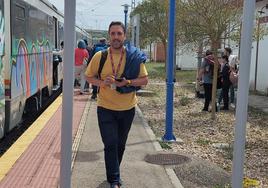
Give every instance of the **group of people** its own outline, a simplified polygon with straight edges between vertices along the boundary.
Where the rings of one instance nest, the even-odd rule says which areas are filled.
[[[81,40],[78,42],[78,46],[75,50],[75,81],[74,85],[77,86],[77,85],[80,86],[80,94],[84,94],[87,89],[89,89],[89,83],[86,81],[84,73],[89,63],[92,58],[97,52],[108,48],[108,45],[106,44],[106,40],[105,38],[101,38],[98,43],[91,47],[88,45],[88,41],[85,39]],[[92,94],[91,98],[94,99],[98,98],[97,97],[97,87],[93,85],[92,86]]]
[[[216,111],[220,110],[229,110],[230,103],[235,108],[235,88],[237,87],[238,75],[238,71],[239,61],[237,55],[232,55],[232,51],[230,47],[225,47],[220,59],[218,59],[219,65],[217,81],[218,96],[218,100],[215,105],[216,107]],[[214,65],[216,62],[212,52],[209,50],[207,50],[202,62],[200,70],[198,74],[197,80],[203,84],[205,101],[202,111],[209,111],[209,105],[211,101],[212,97],[213,74],[214,70]],[[222,100],[224,105],[221,107]],[[228,96],[230,92],[230,97]]]

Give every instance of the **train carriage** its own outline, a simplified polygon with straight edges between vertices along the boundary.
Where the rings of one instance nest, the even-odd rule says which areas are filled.
[[[16,0],[8,1],[0,0],[0,76],[0,138],[16,126],[22,119],[23,114],[38,111],[42,106],[43,101],[51,95],[53,86],[53,50],[59,48],[60,41],[63,41],[63,28],[64,16],[51,4],[45,0]],[[81,36],[88,39],[89,36],[83,29],[76,27],[77,36]],[[63,79],[62,70],[63,62],[57,67],[59,80]]]
[[[4,133],[5,117],[5,95],[4,76],[4,72],[3,68],[4,68],[3,64],[4,54],[4,40],[5,42],[4,33],[4,27],[5,23],[4,14],[4,0],[0,0],[0,138],[3,137]]]

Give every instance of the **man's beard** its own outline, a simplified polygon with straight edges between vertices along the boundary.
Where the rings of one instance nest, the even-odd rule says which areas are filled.
[[[121,49],[123,46],[123,41],[118,40],[114,40],[111,42],[111,46],[115,49]]]

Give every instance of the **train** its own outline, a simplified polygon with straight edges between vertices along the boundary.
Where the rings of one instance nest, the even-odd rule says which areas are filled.
[[[0,138],[2,138],[22,121],[23,115],[27,113],[40,110],[45,101],[52,95],[54,83],[53,78],[53,50],[60,48],[60,42],[63,41],[64,29],[64,16],[56,7],[46,0],[0,0]],[[90,41],[92,37],[82,28],[76,26],[76,41],[83,39]],[[57,77],[58,81],[62,81],[62,62],[57,67]]]

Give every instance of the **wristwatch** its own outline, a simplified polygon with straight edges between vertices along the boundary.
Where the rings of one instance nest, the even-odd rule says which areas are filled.
[[[127,80],[127,86],[128,86],[132,83],[131,80]]]

